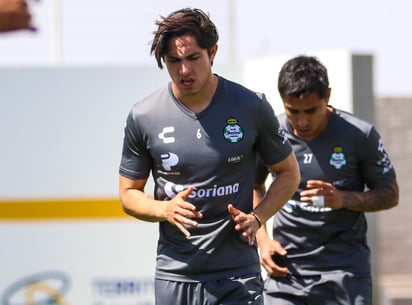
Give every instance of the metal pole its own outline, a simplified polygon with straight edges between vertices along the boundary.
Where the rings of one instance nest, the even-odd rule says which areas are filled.
[[[57,66],[63,64],[62,31],[62,19],[61,0],[50,0],[50,59],[50,63]]]
[[[232,65],[236,64],[237,60],[237,50],[236,46],[237,42],[236,31],[236,6],[235,4],[236,0],[228,0],[228,10],[229,22],[228,26],[229,28],[229,61]]]

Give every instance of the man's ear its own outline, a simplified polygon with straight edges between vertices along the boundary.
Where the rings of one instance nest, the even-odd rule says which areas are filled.
[[[213,66],[214,59],[216,55],[218,49],[218,45],[216,43],[210,50],[209,54],[211,62],[211,66]]]
[[[324,99],[326,100],[326,104],[330,103],[329,102],[329,101],[331,94],[331,88],[328,88],[326,94],[325,93],[325,97]]]

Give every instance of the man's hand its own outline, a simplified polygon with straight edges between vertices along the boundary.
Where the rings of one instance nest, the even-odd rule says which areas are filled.
[[[228,210],[230,214],[231,214],[234,221],[236,223],[235,228],[236,231],[243,231],[242,234],[243,237],[248,238],[248,241],[249,245],[253,245],[255,239],[256,233],[260,226],[260,224],[257,220],[255,216],[251,214],[247,214],[237,209],[231,204],[228,205]]]
[[[22,0],[0,0],[0,32],[6,32],[18,30],[27,30],[34,31],[36,30],[31,23],[31,16],[26,1]]]
[[[287,252],[281,245],[278,241],[269,239],[268,239],[263,243],[259,243],[259,248],[260,260],[261,264],[265,269],[268,273],[269,276],[274,277],[285,277],[288,273],[288,268],[284,266],[279,261],[286,260],[286,256]],[[273,261],[275,257],[277,262]]]
[[[168,202],[165,211],[165,217],[168,222],[174,225],[186,236],[190,236],[190,232],[185,228],[185,225],[196,227],[198,224],[194,219],[203,217],[202,213],[196,211],[196,207],[192,204],[186,201],[193,189],[193,187],[189,187],[189,188],[179,193]]]
[[[318,196],[320,195],[324,197],[324,206],[336,209],[342,208],[343,204],[343,192],[336,189],[331,183],[319,180],[308,180],[306,185],[307,189],[301,192],[300,195],[301,196],[300,200],[303,202],[313,203],[312,196]]]

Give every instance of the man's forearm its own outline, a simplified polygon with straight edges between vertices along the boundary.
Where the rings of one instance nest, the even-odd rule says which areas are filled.
[[[362,212],[371,212],[383,210],[392,208],[398,204],[399,196],[399,192],[396,180],[391,186],[386,188],[369,190],[365,192],[355,192],[345,191],[343,195],[343,203],[342,207],[350,210]]]

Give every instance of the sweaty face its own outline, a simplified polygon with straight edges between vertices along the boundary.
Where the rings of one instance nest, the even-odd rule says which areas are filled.
[[[174,37],[169,42],[167,54],[165,56],[165,63],[173,84],[172,85],[175,96],[179,99],[183,100],[197,94],[204,94],[203,90],[208,90],[208,86],[212,78],[211,66],[217,49],[217,44],[212,49],[209,57],[207,50],[199,47],[193,35],[184,35],[182,36]]]
[[[287,114],[288,121],[295,135],[307,141],[313,140],[316,137],[324,130],[327,125],[332,109],[327,107],[329,100],[330,90],[325,98],[321,99],[316,92],[311,93],[311,94],[301,98],[290,96],[286,96],[283,100],[286,116]]]

